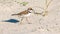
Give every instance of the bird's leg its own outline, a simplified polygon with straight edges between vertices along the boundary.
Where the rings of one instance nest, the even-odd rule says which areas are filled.
[[[22,19],[21,19],[19,24],[22,24],[22,22],[24,18],[23,16]]]
[[[26,21],[27,21],[29,25],[30,23],[28,19],[28,17],[26,17]]]

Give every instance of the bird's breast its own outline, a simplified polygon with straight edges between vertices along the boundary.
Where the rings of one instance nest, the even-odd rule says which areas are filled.
[[[30,16],[32,14],[30,13],[27,14],[23,16]]]

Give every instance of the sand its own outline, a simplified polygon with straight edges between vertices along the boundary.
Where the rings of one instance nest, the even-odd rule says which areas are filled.
[[[36,12],[41,13],[44,10],[38,7],[41,7],[45,9],[46,8],[46,3],[45,2],[46,0],[0,0],[0,34],[60,34],[60,0],[54,0],[50,4],[49,7],[47,9],[48,10],[48,14],[46,16],[42,16],[42,15],[35,15],[35,14],[32,14],[28,17],[29,19],[28,19],[31,24],[28,24],[28,22],[26,21],[26,19],[23,20],[23,24],[19,24],[20,22],[17,23],[10,23],[10,22],[2,22],[3,20],[8,20],[8,19],[17,19],[18,20],[22,19],[16,16],[11,16],[11,14],[15,14],[15,13],[18,13],[24,10],[26,10],[28,7],[32,7]],[[25,6],[19,4],[19,3],[17,3],[17,2],[30,2]],[[49,3],[50,0],[48,0],[47,5]],[[15,1],[16,1],[16,2]]]

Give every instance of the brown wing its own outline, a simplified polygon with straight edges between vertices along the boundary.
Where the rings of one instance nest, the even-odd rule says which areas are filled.
[[[26,10],[24,11],[23,11],[17,14],[19,15],[28,14],[28,11]]]

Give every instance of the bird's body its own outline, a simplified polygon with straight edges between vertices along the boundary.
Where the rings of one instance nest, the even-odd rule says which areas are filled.
[[[29,9],[16,14],[12,14],[13,17],[15,15],[18,16],[16,15],[20,16],[24,16],[24,17],[32,15],[31,14],[31,12],[29,12],[33,9],[31,8]],[[31,10],[30,11],[30,9],[31,9]]]
[[[26,17],[31,15],[31,13],[30,13],[26,10],[19,13],[15,14],[12,14],[12,16],[16,15],[17,17],[17,15],[21,17],[22,15],[22,17]]]

